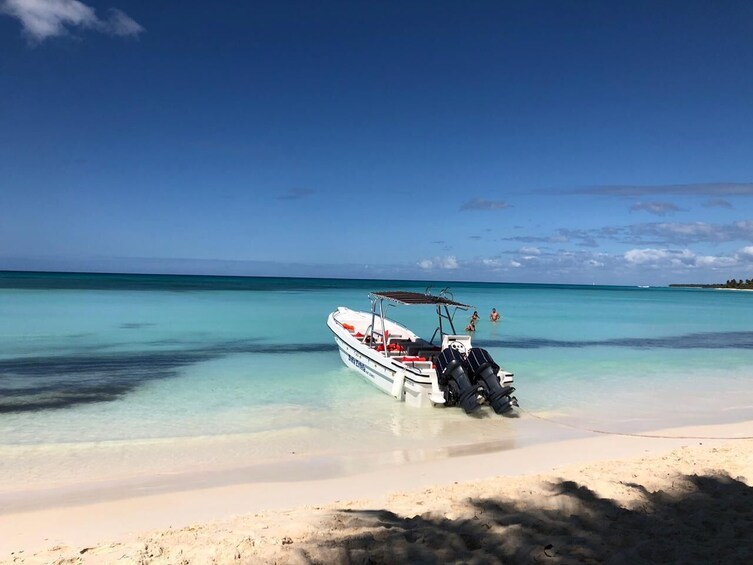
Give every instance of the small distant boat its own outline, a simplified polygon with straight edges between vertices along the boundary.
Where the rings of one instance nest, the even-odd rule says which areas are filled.
[[[468,414],[488,403],[497,414],[508,413],[517,403],[512,385],[513,374],[500,368],[485,349],[473,347],[471,336],[458,334],[455,329],[453,319],[458,310],[468,311],[474,307],[453,300],[447,293],[434,294],[402,291],[370,292],[371,309],[367,312],[352,310],[342,306],[328,316],[327,324],[334,336],[342,361],[382,391],[413,407],[434,406],[461,406]],[[384,316],[384,302],[395,305],[422,305],[435,307],[439,323],[430,340],[423,339],[404,326]]]
[[[638,285],[638,288],[650,288],[650,286],[648,285]]]

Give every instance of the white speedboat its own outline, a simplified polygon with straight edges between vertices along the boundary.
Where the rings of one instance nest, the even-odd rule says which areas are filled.
[[[473,347],[471,336],[456,333],[453,320],[457,310],[471,310],[471,306],[457,302],[444,294],[436,295],[402,291],[370,292],[371,310],[366,312],[340,307],[328,316],[327,325],[333,333],[343,362],[381,390],[412,406],[461,406],[469,414],[484,404],[488,404],[500,415],[517,406],[512,385],[513,374],[501,369],[484,349]],[[404,326],[384,316],[384,301],[402,305],[426,305],[435,307],[439,325],[429,341],[423,339]]]

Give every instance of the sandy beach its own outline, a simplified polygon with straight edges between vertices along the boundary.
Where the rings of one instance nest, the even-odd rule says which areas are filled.
[[[753,430],[753,422],[661,430],[649,437],[600,435],[497,452],[400,465],[389,471],[379,470],[336,479],[238,484],[76,504],[75,498],[48,507],[0,514],[0,559],[4,563],[245,563],[546,562],[550,563],[601,562],[619,563],[652,562],[742,563],[753,558],[753,543],[749,534],[753,525],[753,439]]]

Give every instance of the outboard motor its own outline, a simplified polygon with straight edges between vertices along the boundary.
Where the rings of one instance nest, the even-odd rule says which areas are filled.
[[[514,402],[510,395],[515,391],[514,387],[508,386],[503,387],[497,375],[500,368],[485,349],[479,348],[471,348],[468,352],[467,359],[473,374],[473,381],[479,383],[483,386],[488,401],[497,414],[502,414],[510,410]]]
[[[451,406],[458,404],[462,406],[466,413],[470,413],[479,408],[477,397],[477,386],[473,384],[466,369],[463,357],[457,350],[448,347],[435,356],[435,360],[437,368],[438,382],[444,389],[446,405]]]

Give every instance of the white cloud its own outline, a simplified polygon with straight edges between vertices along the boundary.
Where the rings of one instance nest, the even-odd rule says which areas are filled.
[[[491,258],[486,258],[481,260],[481,262],[483,266],[491,268],[497,268],[503,265],[503,263],[499,260],[501,259]]]
[[[681,209],[672,203],[666,202],[639,202],[631,206],[630,211],[645,211],[652,214],[662,216],[680,211]]]
[[[624,253],[624,258],[629,265],[636,266],[642,266],[651,268],[696,269],[708,269],[712,270],[735,267],[748,258],[753,259],[753,246],[743,249],[732,255],[699,255],[687,249],[681,250],[655,249],[634,249]]]
[[[520,253],[526,255],[540,255],[541,253],[540,249],[536,247],[521,247],[519,250]]]
[[[110,35],[124,36],[137,35],[145,30],[142,26],[122,11],[112,8],[105,19],[98,17],[93,8],[77,0],[0,0],[0,13],[17,18],[21,23],[25,32],[32,40],[40,42],[50,37],[65,35],[70,27],[77,27],[94,30]]]
[[[624,257],[627,262],[633,264],[641,264],[660,261],[665,259],[669,255],[665,250],[651,249],[633,249],[625,252]]]
[[[632,235],[637,239],[665,241],[671,244],[702,242],[747,241],[753,240],[753,221],[743,220],[725,224],[711,224],[703,222],[679,223],[668,223],[646,224],[631,227]]]
[[[680,282],[719,282],[748,271],[753,264],[753,244],[736,250],[716,255],[706,254],[686,248],[654,247],[634,248],[624,252],[611,253],[560,249],[556,250],[540,249],[538,255],[521,256],[519,250],[506,250],[492,256],[471,258],[459,258],[455,255],[428,258],[416,263],[423,273],[439,273],[444,276],[478,280],[501,280],[505,281],[573,283],[580,284],[597,281],[609,284],[664,284]]]
[[[458,263],[456,257],[452,256],[448,256],[440,260],[440,266],[444,269],[458,269]]]
[[[106,32],[111,34],[120,36],[137,35],[145,29],[129,16],[120,10],[116,9],[111,9],[109,18],[105,24]]]
[[[725,256],[697,256],[695,260],[694,266],[701,268],[706,267],[714,269],[717,268],[724,268],[736,266],[738,263],[737,257]]]
[[[625,265],[625,261],[622,255],[613,255],[605,253],[595,253],[587,251],[578,251],[574,252],[562,250],[552,251],[537,250],[537,254],[521,256],[516,251],[508,251],[503,253],[513,256],[504,262],[498,258],[486,258],[475,261],[463,261],[462,266],[470,268],[476,273],[480,273],[485,269],[501,272],[508,271],[527,272],[533,274],[532,279],[542,280],[545,273],[546,279],[564,274],[584,274],[594,269],[600,269],[607,267],[613,270]]]
[[[646,249],[633,249],[624,253],[624,258],[629,264],[638,265],[652,264],[657,265],[675,266],[684,265],[694,265],[697,259],[697,255],[688,249],[678,250],[656,249],[648,248]]]
[[[696,222],[692,223],[678,223],[672,224],[668,223],[660,224],[656,224],[657,228],[665,232],[680,236],[690,236],[707,240],[711,240],[717,237],[718,230],[716,226],[702,222]]]
[[[436,257],[432,259],[423,259],[417,262],[417,266],[425,270],[436,269],[454,270],[459,268],[459,264],[455,256],[448,256],[444,257]]]
[[[726,224],[715,224],[700,222],[677,223],[673,222],[645,223],[622,226],[606,227],[588,230],[559,229],[557,233],[568,241],[577,242],[578,245],[591,247],[604,240],[625,243],[632,245],[688,245],[701,242],[718,243],[734,241],[753,242],[753,220],[742,220]],[[553,242],[554,236],[531,238],[508,238],[506,239],[528,242]]]

